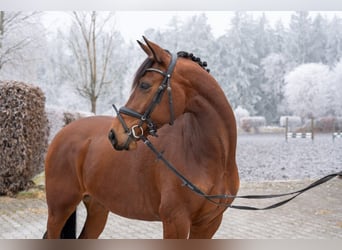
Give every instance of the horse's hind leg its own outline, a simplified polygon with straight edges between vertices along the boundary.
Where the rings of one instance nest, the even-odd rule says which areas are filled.
[[[84,197],[83,201],[86,207],[87,213],[87,215],[85,223],[79,238],[84,239],[91,239],[98,238],[99,236],[102,232],[105,226],[107,219],[109,211],[106,209],[98,202],[92,197],[91,196],[88,196]]]

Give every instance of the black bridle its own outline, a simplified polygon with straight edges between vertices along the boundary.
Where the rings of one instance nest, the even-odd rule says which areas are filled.
[[[151,102],[143,114],[131,109],[124,106],[119,109],[119,111],[113,103],[113,107],[116,113],[119,120],[128,136],[128,138],[123,148],[127,148],[131,140],[138,140],[143,136],[144,132],[142,126],[144,124],[146,124],[148,129],[148,133],[153,136],[157,136],[157,128],[156,124],[152,121],[151,116],[152,113],[158,104],[160,103],[163,96],[166,91],[168,92],[169,107],[170,113],[170,119],[169,124],[173,126],[174,120],[174,114],[172,94],[171,83],[171,79],[177,60],[178,56],[171,54],[171,59],[170,63],[166,72],[156,68],[147,68],[144,72],[155,72],[164,76],[164,78],[160,85]],[[126,123],[122,117],[122,114],[139,119],[139,123],[129,128]]]

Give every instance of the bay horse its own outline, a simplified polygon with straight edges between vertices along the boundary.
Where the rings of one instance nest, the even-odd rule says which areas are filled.
[[[237,135],[235,119],[229,103],[215,79],[206,71],[200,60],[184,54],[173,55],[144,37],[144,43],[137,42],[148,56],[138,70],[134,79],[131,94],[125,106],[117,110],[117,117],[97,116],[77,120],[63,128],[55,137],[49,146],[45,162],[46,196],[48,211],[47,230],[43,238],[75,238],[75,211],[81,200],[86,205],[87,217],[79,238],[98,238],[104,229],[109,211],[134,220],[161,221],[163,226],[163,238],[212,238],[220,226],[226,206],[218,206],[197,195],[182,185],[181,181],[144,145],[141,139],[145,135],[180,172],[199,188],[208,194],[224,194],[236,195],[239,187],[239,177],[235,158]],[[229,205],[234,199],[217,199]]]

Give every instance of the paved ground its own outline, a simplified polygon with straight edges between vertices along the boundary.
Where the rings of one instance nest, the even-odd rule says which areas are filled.
[[[331,181],[305,193],[281,208],[265,211],[253,211],[229,210],[225,213],[223,222],[215,237],[222,239],[305,239],[342,239],[342,178],[336,178]],[[0,197],[0,239],[37,239],[41,238],[45,230],[47,211],[44,194],[34,198],[18,198]],[[146,222],[126,219],[110,213],[107,225],[100,238],[121,239],[147,239],[162,238],[161,222]],[[277,182],[241,183],[240,194],[260,194],[285,192],[298,189],[307,185],[309,181],[283,181]],[[248,205],[265,206],[271,202],[247,201]],[[84,208],[80,207],[78,215],[79,219],[77,223],[81,224],[85,215]],[[235,201],[235,204],[245,204],[245,201]]]

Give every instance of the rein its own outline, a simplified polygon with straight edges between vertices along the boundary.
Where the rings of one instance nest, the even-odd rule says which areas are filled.
[[[231,195],[227,194],[209,195],[204,192],[185,177],[163,156],[162,152],[159,152],[154,146],[143,134],[140,138],[141,138],[144,143],[157,157],[157,159],[161,160],[166,166],[170,170],[183,182],[183,186],[187,187],[196,194],[204,198],[210,202],[218,206],[230,207],[231,208],[243,210],[267,210],[279,207],[287,203],[303,193],[330,180],[335,177],[342,176],[342,171],[340,172],[328,175],[316,181],[304,188],[296,191],[280,194],[258,195]],[[244,206],[236,205],[232,205],[222,202],[215,201],[215,199],[236,199],[234,198],[243,199],[266,199],[283,197],[291,195],[291,197],[266,207],[259,208],[259,207]]]

